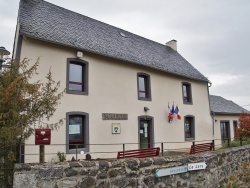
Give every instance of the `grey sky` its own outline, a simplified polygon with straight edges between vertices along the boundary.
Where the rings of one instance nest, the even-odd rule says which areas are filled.
[[[250,110],[250,39],[249,35],[250,31],[250,0],[244,0],[239,1],[231,0],[211,0],[207,1],[195,0],[128,0],[124,1],[119,0],[47,0],[47,1],[73,11],[123,29],[163,44],[172,39],[178,40],[178,52],[213,83],[210,89],[210,94],[218,95],[235,102],[240,105],[249,110]],[[0,46],[3,46],[10,51],[12,51],[13,42],[17,16],[19,0],[0,0]]]

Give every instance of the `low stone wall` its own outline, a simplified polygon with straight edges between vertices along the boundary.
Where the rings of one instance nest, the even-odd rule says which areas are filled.
[[[100,187],[107,188],[112,187],[116,188],[127,187],[165,187],[169,188],[178,187],[203,188],[232,187],[234,182],[250,182],[250,170],[249,166],[250,154],[250,146],[242,146],[244,147],[235,148],[196,155],[163,157],[159,157],[140,159],[103,160],[81,161],[58,163],[54,164],[50,163],[40,164],[16,164],[14,171],[14,187],[17,188],[66,188],[70,187],[73,188],[82,187],[80,188]],[[161,169],[184,165],[198,162],[207,162],[207,168],[203,170],[191,171],[183,173],[156,178],[156,170]]]

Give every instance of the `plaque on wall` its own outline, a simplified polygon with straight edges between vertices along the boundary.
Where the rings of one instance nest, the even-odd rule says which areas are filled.
[[[102,119],[105,120],[128,120],[128,114],[120,114],[106,113],[102,113]]]

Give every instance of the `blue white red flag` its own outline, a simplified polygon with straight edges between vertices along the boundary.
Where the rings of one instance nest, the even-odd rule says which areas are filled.
[[[175,109],[175,114],[177,114],[177,119],[181,120],[180,110],[179,109],[177,105]]]
[[[173,103],[171,111],[172,115],[176,114],[175,113],[174,105]]]
[[[172,110],[169,105],[168,103],[168,107],[169,113],[168,114],[169,122],[170,124],[173,120],[173,117]]]

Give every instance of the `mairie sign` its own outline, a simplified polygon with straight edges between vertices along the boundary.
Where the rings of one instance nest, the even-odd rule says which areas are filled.
[[[207,165],[205,164],[207,163],[203,162],[201,163],[194,163],[188,164],[188,171],[199,170],[205,169]]]
[[[186,165],[184,166],[180,166],[171,168],[161,169],[157,169],[156,172],[156,177],[160,177],[165,176],[176,174],[183,173],[188,171],[188,166]]]

